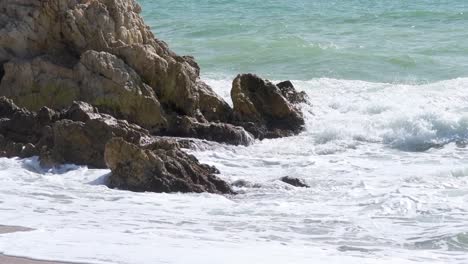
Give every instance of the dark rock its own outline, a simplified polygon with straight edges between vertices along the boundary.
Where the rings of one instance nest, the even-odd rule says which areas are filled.
[[[176,119],[171,129],[167,131],[167,135],[179,137],[191,137],[235,145],[243,145],[247,146],[253,142],[253,138],[244,128],[225,123],[203,122],[199,122],[195,119],[187,116],[183,116]]]
[[[253,183],[243,179],[233,181],[231,185],[240,188],[261,188],[262,186],[262,185],[257,183]]]
[[[213,173],[213,169],[209,166],[200,164],[195,157],[182,151],[174,144],[159,143],[163,148],[150,149],[141,147],[131,143],[127,142],[121,138],[113,138],[107,143],[105,151],[105,158],[107,166],[111,169],[112,173],[108,180],[108,187],[141,192],[147,191],[156,192],[206,192],[224,194],[229,194],[233,192],[227,183],[217,177]]]
[[[15,112],[19,110],[19,108],[14,104],[12,100],[2,96],[1,98],[0,96],[0,116],[3,118],[7,118],[12,116]]]
[[[304,91],[298,92],[297,91],[294,86],[290,81],[284,81],[277,84],[276,85],[280,90],[282,94],[290,103],[294,104],[307,103],[308,101],[307,95]]]
[[[55,116],[58,114],[48,108],[44,108],[38,113],[31,112],[23,108],[17,107],[11,100],[1,97],[0,100],[0,133],[4,136],[6,140],[19,143],[30,143],[39,141],[42,135],[41,131],[44,126],[50,124]]]
[[[105,114],[99,114],[96,108],[82,102],[76,102],[67,110],[62,113],[43,107],[36,113],[16,106],[12,101],[5,98],[0,98],[0,155],[10,157],[18,156],[23,158],[40,155],[42,165],[51,166],[64,163],[73,163],[79,165],[86,165],[99,168],[105,168],[104,155],[104,149],[106,142],[115,136],[123,137],[128,141],[139,144],[144,141],[149,141],[149,132],[138,126]]]
[[[113,137],[122,137],[131,142],[138,144],[150,135],[147,131],[135,125],[130,124],[126,121],[116,119],[108,115],[100,115],[100,118],[91,119],[85,122],[68,120],[66,119],[54,123],[53,128],[53,143],[50,147],[50,152],[46,154],[46,159],[48,164],[52,164],[73,163],[79,165],[86,165],[98,168],[106,168],[104,157],[104,151],[106,143]]]
[[[270,82],[264,80],[253,74],[243,74],[237,76],[233,82],[231,93],[234,106],[233,116],[235,121],[257,137],[262,138],[272,138],[286,136],[298,133],[303,129],[304,121],[302,113],[299,108],[290,102],[283,96],[281,91],[277,86]]]
[[[292,177],[286,176],[280,179],[281,181],[290,185],[297,187],[310,188],[310,186],[306,184],[304,180]]]
[[[100,116],[96,108],[89,104],[84,102],[78,101],[74,101],[72,104],[63,115],[62,117],[66,119],[69,119],[75,121],[80,121],[85,122],[89,120],[99,118]]]

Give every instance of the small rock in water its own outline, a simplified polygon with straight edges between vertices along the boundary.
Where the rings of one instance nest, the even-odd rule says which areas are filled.
[[[293,84],[288,80],[289,81],[284,81],[277,84],[276,85],[280,90],[282,94],[290,103],[295,104],[304,103],[308,103],[308,99],[307,95],[304,91],[298,92],[295,88]]]
[[[253,183],[243,179],[233,181],[231,185],[236,187],[243,188],[259,188],[263,187],[261,185],[257,183]]]
[[[304,180],[292,177],[286,176],[280,179],[281,181],[290,185],[297,187],[310,188],[310,186],[306,184]]]

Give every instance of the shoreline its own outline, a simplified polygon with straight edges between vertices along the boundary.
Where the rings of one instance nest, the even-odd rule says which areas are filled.
[[[6,255],[0,253],[0,263],[5,264],[83,264],[85,263],[67,262],[59,261],[55,261],[41,260],[24,257],[18,257]]]
[[[13,233],[18,232],[22,232],[33,231],[34,229],[26,227],[20,226],[14,226],[4,225],[0,225],[0,235],[3,234]]]

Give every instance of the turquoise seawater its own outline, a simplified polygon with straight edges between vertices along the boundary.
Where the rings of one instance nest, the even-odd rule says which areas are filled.
[[[194,55],[201,65],[203,74],[209,78],[223,76],[228,77],[241,72],[255,72],[272,79],[288,79],[307,80],[323,77],[338,79],[349,79],[382,82],[413,83],[430,82],[468,76],[468,0],[383,0],[379,1],[361,0],[188,0],[181,1],[161,0],[138,0],[143,8],[143,16],[158,37],[165,40],[177,53]]]

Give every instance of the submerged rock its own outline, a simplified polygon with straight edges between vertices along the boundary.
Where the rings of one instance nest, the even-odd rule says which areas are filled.
[[[304,180],[301,179],[288,176],[286,176],[279,179],[283,182],[286,183],[295,187],[311,188],[310,187],[310,186],[306,184]]]
[[[184,152],[176,145],[165,142],[151,145],[153,148],[146,148],[127,142],[121,138],[114,138],[107,143],[105,151],[105,159],[108,166],[112,172],[108,180],[108,187],[141,192],[147,191],[156,192],[206,192],[222,194],[231,194],[233,192],[228,184],[214,175],[216,169],[207,165],[200,164],[195,157]]]
[[[302,113],[298,107],[286,99],[279,88],[271,82],[262,79],[256,75],[252,74],[243,74],[237,76],[233,82],[231,93],[234,107],[234,119],[238,122],[258,138],[273,138],[291,135],[299,132],[303,129],[304,121]]]

